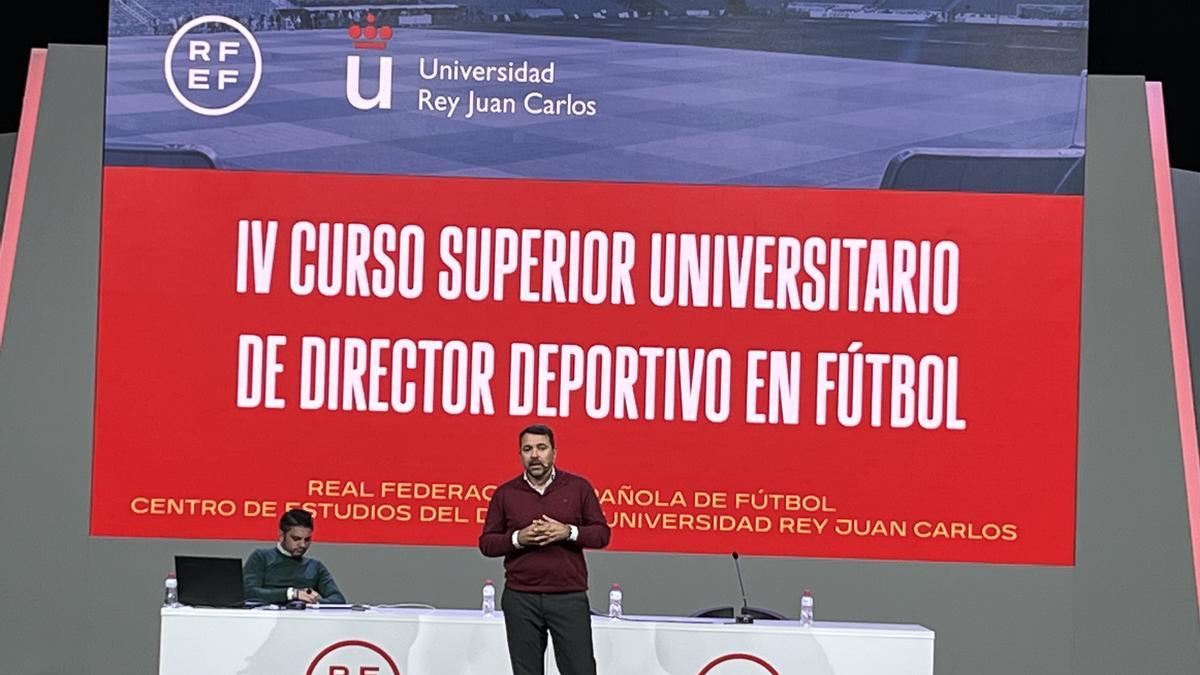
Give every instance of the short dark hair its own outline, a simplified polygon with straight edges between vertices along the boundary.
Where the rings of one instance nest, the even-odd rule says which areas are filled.
[[[280,531],[285,532],[293,527],[301,527],[310,529],[314,528],[313,518],[311,513],[302,509],[293,509],[286,512],[280,519]]]
[[[551,428],[543,424],[532,424],[521,430],[518,436],[518,442],[520,446],[520,440],[525,434],[538,435],[543,435],[549,438],[551,448],[555,447],[554,433]]]

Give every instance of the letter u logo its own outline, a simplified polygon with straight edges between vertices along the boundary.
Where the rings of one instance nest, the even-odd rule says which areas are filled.
[[[392,105],[392,77],[393,61],[391,56],[382,56],[379,60],[379,66],[377,92],[373,98],[365,98],[361,93],[361,58],[358,54],[347,55],[347,69],[346,92],[347,100],[356,108],[362,110],[369,110],[375,108],[390,109]]]

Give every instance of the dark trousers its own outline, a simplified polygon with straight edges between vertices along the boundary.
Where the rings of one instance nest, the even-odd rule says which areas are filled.
[[[593,650],[589,601],[586,592],[558,593],[533,593],[505,589],[501,601],[511,662],[514,675],[544,675],[544,663],[548,631],[553,640],[557,667],[562,675],[595,675],[596,667]]]

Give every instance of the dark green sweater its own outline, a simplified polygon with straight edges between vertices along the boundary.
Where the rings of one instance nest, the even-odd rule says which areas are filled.
[[[287,588],[301,589],[308,588],[316,591],[325,603],[341,604],[346,602],[328,569],[318,560],[307,557],[298,560],[283,554],[275,547],[255,550],[248,558],[243,569],[243,581],[245,597],[250,600],[274,603],[287,603]]]

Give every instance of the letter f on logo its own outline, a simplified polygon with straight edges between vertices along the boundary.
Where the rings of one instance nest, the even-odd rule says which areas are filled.
[[[363,97],[360,91],[360,79],[361,59],[360,55],[347,55],[347,75],[346,92],[347,100],[356,108],[362,110],[369,110],[375,108],[390,109],[392,105],[392,57],[388,56],[380,57],[379,78],[377,92],[373,98],[368,99]]]

